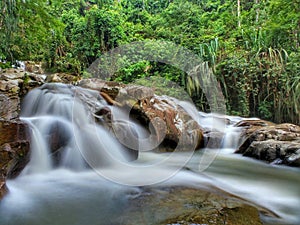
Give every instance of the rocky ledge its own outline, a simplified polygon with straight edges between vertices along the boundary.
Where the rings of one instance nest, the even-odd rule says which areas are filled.
[[[283,124],[273,124],[269,122],[261,120],[245,120],[236,125],[245,128],[243,135],[244,141],[236,152],[242,154],[246,156],[265,161],[269,163],[276,164],[281,164],[291,166],[300,167],[300,127],[296,125],[287,123]]]

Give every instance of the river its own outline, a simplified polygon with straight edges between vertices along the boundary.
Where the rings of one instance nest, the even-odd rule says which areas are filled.
[[[201,190],[217,190],[231,194],[244,200],[257,207],[261,212],[260,216],[264,224],[300,224],[300,182],[299,169],[282,166],[269,165],[252,159],[243,157],[233,153],[238,143],[237,139],[238,131],[227,125],[222,148],[214,149],[203,149],[192,154],[188,153],[166,153],[140,152],[137,160],[131,162],[123,148],[105,128],[93,122],[92,116],[86,114],[86,109],[78,98],[74,98],[74,93],[79,90],[71,86],[54,84],[44,86],[29,93],[24,102],[22,110],[22,119],[30,125],[32,139],[31,160],[22,173],[15,179],[6,181],[9,192],[0,202],[0,225],[30,225],[41,224],[45,225],[92,224],[106,225],[113,224],[139,224],[139,219],[125,215],[131,204],[151,190],[156,190],[158,195],[163,195],[166,187],[179,187],[195,188]],[[157,209],[157,214],[152,210],[146,210],[141,206],[139,210],[147,220],[145,224],[159,224],[169,216],[168,212]],[[48,143],[54,130],[59,132],[59,140],[63,142],[58,146],[59,154],[51,153],[51,147]],[[80,93],[84,93],[91,99],[98,99],[97,108],[107,104],[97,97],[97,93],[80,89]],[[210,124],[205,114],[199,113],[199,120],[205,125]]]

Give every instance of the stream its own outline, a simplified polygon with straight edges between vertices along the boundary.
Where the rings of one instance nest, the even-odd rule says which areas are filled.
[[[139,152],[138,159],[134,160],[126,147],[120,144],[110,132],[101,123],[96,123],[93,116],[82,102],[84,98],[93,101],[91,108],[109,107],[97,92],[61,84],[46,84],[41,88],[35,89],[26,96],[22,108],[21,119],[29,124],[31,131],[31,160],[19,176],[15,179],[6,181],[9,192],[0,202],[0,225],[33,225],[37,224],[50,225],[69,225],[93,224],[106,225],[129,224],[136,225],[141,224],[137,218],[132,217],[128,218],[126,214],[132,203],[148,193],[150,189],[158,195],[166,195],[165,190],[172,187],[184,187],[202,190],[217,190],[226,192],[257,206],[261,213],[260,217],[264,224],[280,224],[293,225],[300,224],[300,182],[299,169],[282,166],[270,165],[248,158],[233,153],[239,142],[240,131],[229,124],[225,129],[226,134],[223,139],[222,148],[216,149],[203,149],[192,154],[179,152],[173,153],[157,153],[149,151]],[[139,210],[147,220],[145,224],[159,224],[170,216],[167,211],[146,210],[141,206]],[[131,129],[135,129],[143,143],[147,134],[135,121],[129,121]],[[208,114],[198,113],[198,121],[203,126],[210,126],[212,122]],[[238,117],[231,117],[231,121],[235,122],[243,119]],[[54,140],[56,144],[52,147],[49,143]],[[204,167],[202,162],[209,162]]]

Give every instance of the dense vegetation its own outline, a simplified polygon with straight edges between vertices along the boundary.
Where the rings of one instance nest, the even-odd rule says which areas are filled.
[[[16,60],[27,60],[44,61],[49,70],[55,71],[70,72],[82,75],[85,69],[96,59],[112,48],[135,41],[152,40],[167,40],[185,47],[191,50],[209,64],[220,82],[227,101],[227,108],[229,113],[244,116],[256,116],[278,122],[289,122],[300,123],[300,49],[300,0],[294,0],[153,0],[92,0],[88,1],[80,0],[1,0],[0,5],[0,58],[9,62]],[[130,83],[138,78],[153,76],[159,76],[176,82],[184,87],[188,86],[187,77],[181,70],[158,62],[140,61],[116,72],[114,79]],[[205,99],[201,93],[190,93],[200,108],[206,110]],[[2,61],[1,66],[6,66]]]

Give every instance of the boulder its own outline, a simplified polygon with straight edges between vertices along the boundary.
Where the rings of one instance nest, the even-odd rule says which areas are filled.
[[[257,119],[244,119],[235,124],[235,127],[240,127],[244,128],[242,133],[242,137],[246,138],[247,137],[253,133],[255,131],[261,128],[268,126],[275,125],[274,123],[268,121]]]
[[[29,159],[29,148],[30,146],[29,141],[30,141],[27,124],[26,124],[21,121],[10,121],[0,120],[0,179],[4,180],[7,178],[12,178],[18,175],[22,170],[25,166]]]
[[[147,125],[151,122],[158,139],[161,140],[163,139],[163,144],[175,148],[183,150],[193,150],[203,146],[203,130],[197,122],[186,112],[184,108],[179,105],[176,100],[167,96],[148,95],[149,90],[145,90],[146,96],[139,99],[134,103],[133,101],[127,101],[126,105],[133,108],[131,110],[133,115],[143,124]],[[138,87],[138,89],[140,92],[141,87]],[[136,89],[137,87],[133,87],[131,88]]]
[[[224,139],[225,134],[223,132],[215,131],[206,131],[205,133],[204,131],[204,136],[205,144],[204,144],[206,148],[211,148],[215,149],[216,148],[220,148],[222,143]]]
[[[261,212],[268,215],[273,216],[272,213],[258,206],[254,206],[249,203],[237,197],[231,195],[225,192],[217,192],[212,189],[208,190],[199,190],[191,188],[181,187],[175,187],[171,188],[165,188],[162,190],[149,190],[138,197],[131,200],[131,204],[126,211],[125,215],[122,217],[124,224],[162,224],[175,225],[180,224],[184,225],[217,224],[240,225],[259,225],[263,224],[259,214]],[[145,213],[141,213],[141,208],[146,209]],[[146,215],[153,215],[153,218]]]
[[[107,102],[116,106],[127,112],[132,117],[141,123],[145,127],[149,127],[149,129],[153,135],[151,136],[153,143],[161,143],[161,147],[170,146],[172,150],[180,148],[182,150],[192,150],[203,146],[203,130],[200,126],[184,108],[180,105],[176,99],[166,96],[161,96],[155,95],[153,89],[137,85],[126,85],[115,82],[107,82],[95,78],[82,80],[78,84],[79,86],[99,91]],[[110,115],[105,118],[114,119],[119,119],[111,116],[108,109],[95,113],[98,115]]]
[[[247,137],[243,143],[236,152],[247,156],[266,161],[270,163],[277,164],[283,164],[291,166],[300,166],[300,127],[296,125],[285,123],[287,124],[272,125],[261,128],[256,130],[251,134]]]

